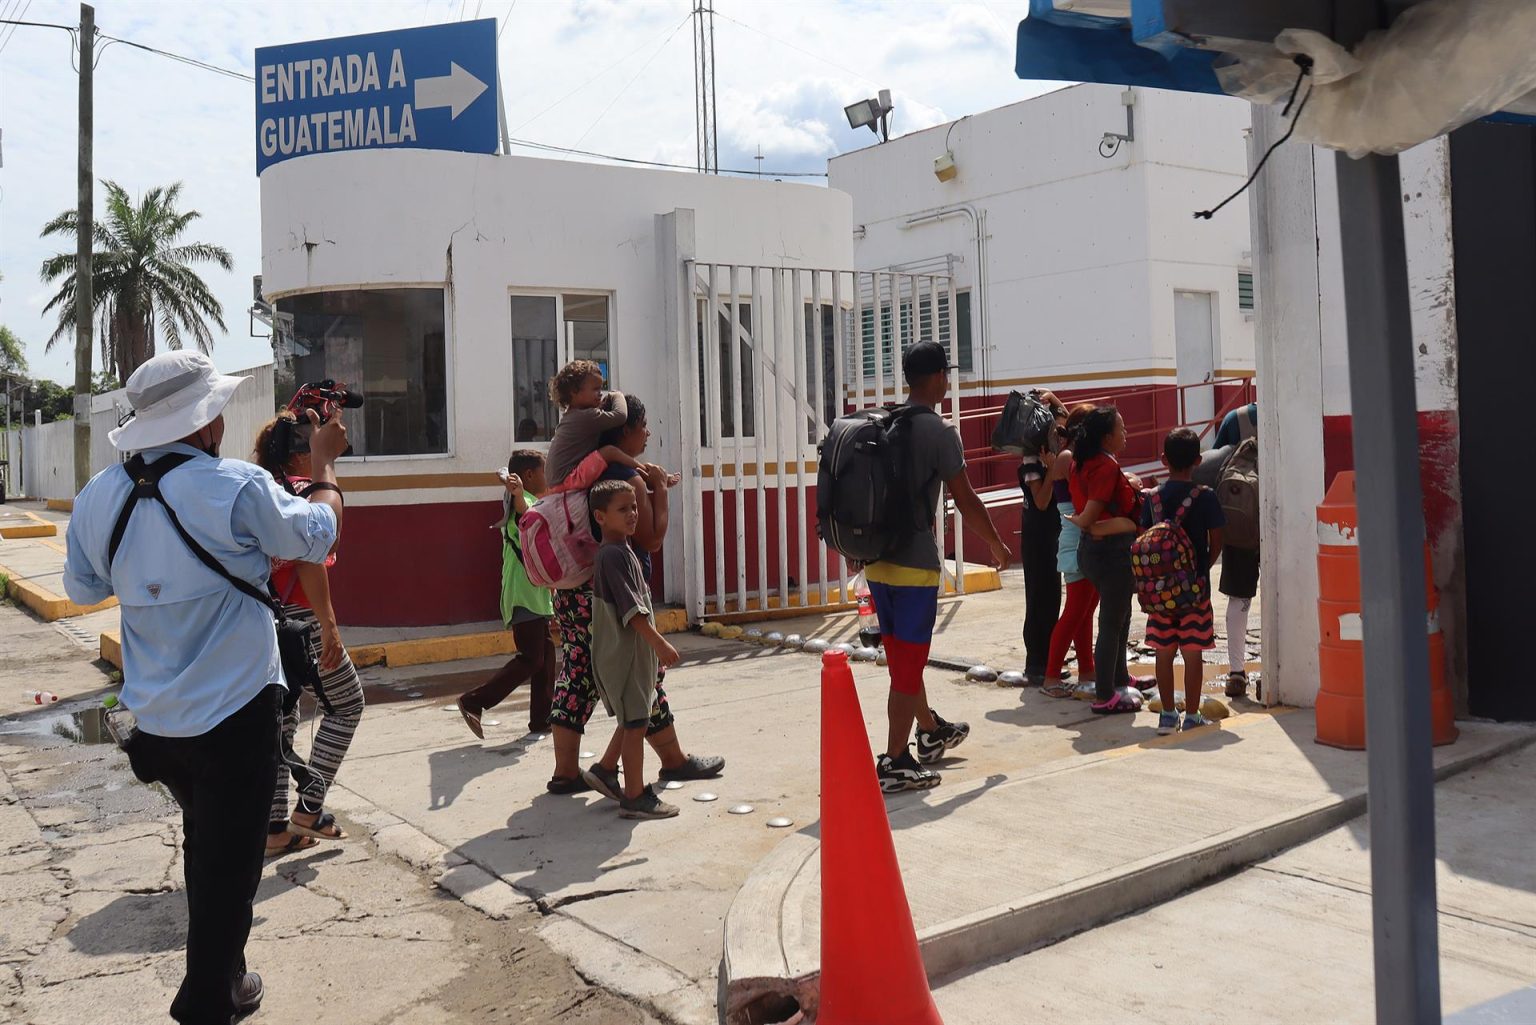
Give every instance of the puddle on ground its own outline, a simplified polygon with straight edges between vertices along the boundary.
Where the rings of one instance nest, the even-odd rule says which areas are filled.
[[[89,744],[111,744],[113,740],[106,724],[105,709],[97,705],[86,705],[29,714],[16,718],[0,721],[0,737],[37,738],[60,738],[74,743]]]

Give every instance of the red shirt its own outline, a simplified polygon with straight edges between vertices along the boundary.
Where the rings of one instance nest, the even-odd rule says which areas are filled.
[[[1073,504],[1078,513],[1082,513],[1089,501],[1098,500],[1105,504],[1098,518],[1099,522],[1118,517],[1134,517],[1139,497],[1114,458],[1106,453],[1102,453],[1073,468],[1069,478],[1069,488]]]
[[[270,577],[271,586],[283,604],[303,606],[312,609],[313,605],[298,580],[296,565],[293,561],[279,558],[273,558]],[[311,483],[310,478],[290,477],[294,492],[301,491]],[[336,556],[333,551],[327,558],[323,565],[327,568],[334,566],[336,562]]]

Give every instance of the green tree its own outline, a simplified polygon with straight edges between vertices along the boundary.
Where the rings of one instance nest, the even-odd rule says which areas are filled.
[[[12,330],[0,324],[0,374],[19,377],[26,375],[29,366],[25,357],[25,346]]]
[[[208,323],[226,331],[221,305],[191,265],[209,262],[228,272],[234,263],[225,248],[208,243],[181,241],[189,225],[201,216],[197,210],[179,211],[181,183],[150,189],[136,205],[121,186],[110,180],[102,182],[107,192],[104,215],[94,223],[93,312],[99,317],[103,370],[123,381],[163,343],[169,349],[181,349],[185,335],[207,354],[215,343]],[[49,349],[62,337],[72,336],[75,325],[75,255],[73,251],[46,259],[39,274],[43,281],[61,285],[43,312],[58,310],[58,326],[45,346]],[[76,211],[65,211],[44,226],[40,236],[78,237]]]

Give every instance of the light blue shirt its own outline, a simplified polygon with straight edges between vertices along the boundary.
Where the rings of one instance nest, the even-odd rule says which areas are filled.
[[[162,506],[151,498],[139,501],[126,529],[114,563],[107,566],[111,532],[134,484],[121,466],[112,466],[93,477],[76,499],[68,530],[64,585],[69,598],[80,604],[96,604],[115,594],[120,604],[124,680],[121,701],[136,715],[140,729],[158,736],[186,737],[202,735],[250,702],[265,686],[284,684],[271,611],[201,563],[176,532]],[[164,476],[160,490],[186,530],[231,573],[265,591],[272,557],[321,563],[337,539],[337,521],[331,508],[289,495],[265,470],[249,462],[215,458],[185,444],[175,443],[144,450],[147,463],[169,453],[191,453],[195,457]]]

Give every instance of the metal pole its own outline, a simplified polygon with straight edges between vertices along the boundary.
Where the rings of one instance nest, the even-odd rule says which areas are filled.
[[[1378,1025],[1438,1025],[1441,1019],[1438,953],[1430,679],[1427,648],[1422,495],[1419,475],[1413,346],[1398,158],[1373,156],[1358,161],[1336,155],[1358,508],[1361,575],[1376,1007]]]
[[[78,45],[79,81],[78,108],[77,219],[77,263],[75,281],[75,372],[73,440],[74,444],[74,489],[77,494],[91,478],[91,429],[93,288],[92,267],[93,245],[93,74],[95,24],[93,6],[82,4]]]

